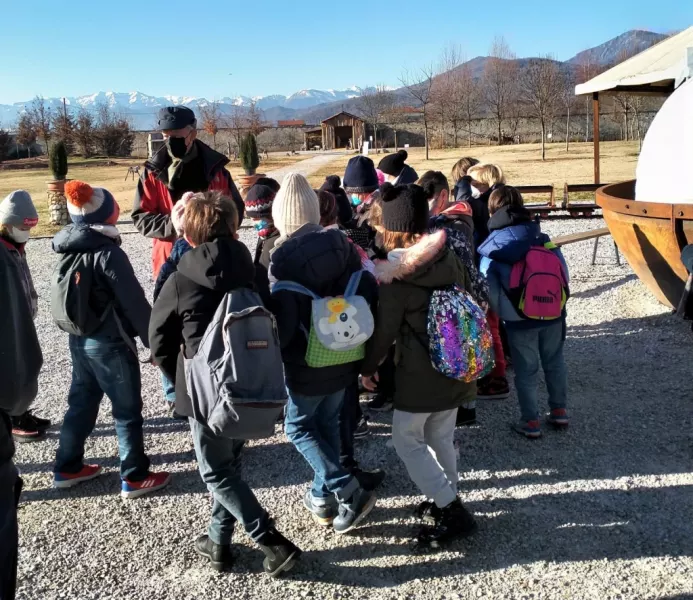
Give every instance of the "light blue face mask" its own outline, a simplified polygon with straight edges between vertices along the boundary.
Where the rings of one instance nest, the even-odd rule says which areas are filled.
[[[357,195],[352,193],[351,198],[351,203],[354,207],[358,206],[362,203],[362,199]]]
[[[259,232],[263,230],[263,229],[267,229],[269,225],[269,221],[265,219],[264,219],[257,221],[254,223],[254,227],[257,232]]]

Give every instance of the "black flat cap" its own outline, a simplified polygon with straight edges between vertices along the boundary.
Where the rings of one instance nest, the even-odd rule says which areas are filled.
[[[171,106],[160,109],[157,116],[157,127],[160,131],[181,129],[189,125],[196,125],[195,113],[191,109],[184,106]]]

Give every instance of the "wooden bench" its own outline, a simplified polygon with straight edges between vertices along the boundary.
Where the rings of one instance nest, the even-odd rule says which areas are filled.
[[[595,265],[598,246],[600,238],[611,234],[607,227],[604,228],[596,229],[557,237],[551,240],[559,248],[563,246],[593,239],[595,240],[591,265]],[[619,266],[621,263],[619,250],[614,240],[614,246],[616,261]]]
[[[550,194],[548,206],[553,207],[555,206],[555,193],[553,185],[521,185],[519,186],[513,186],[522,194]]]
[[[571,184],[565,183],[564,185],[562,207],[569,211],[571,206],[569,197],[571,193],[583,193],[585,192],[594,193],[601,187],[608,184],[601,183]],[[582,209],[590,207],[594,209],[599,207],[594,203],[589,204],[581,203],[583,204],[572,205],[574,210],[579,208]]]

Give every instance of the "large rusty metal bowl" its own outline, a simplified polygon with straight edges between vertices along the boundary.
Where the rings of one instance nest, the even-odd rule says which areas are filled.
[[[693,205],[644,202],[635,201],[635,180],[603,186],[596,193],[597,204],[603,209],[604,218],[615,242],[637,275],[662,303],[673,308],[677,306],[682,295],[688,274],[681,260],[681,252],[684,246],[693,242]]]

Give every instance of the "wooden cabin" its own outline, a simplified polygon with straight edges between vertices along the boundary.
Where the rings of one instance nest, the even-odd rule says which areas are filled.
[[[365,124],[363,120],[356,116],[347,112],[343,111],[321,122],[322,134],[322,146],[323,150],[329,150],[350,148],[355,149],[361,146],[365,138]]]

